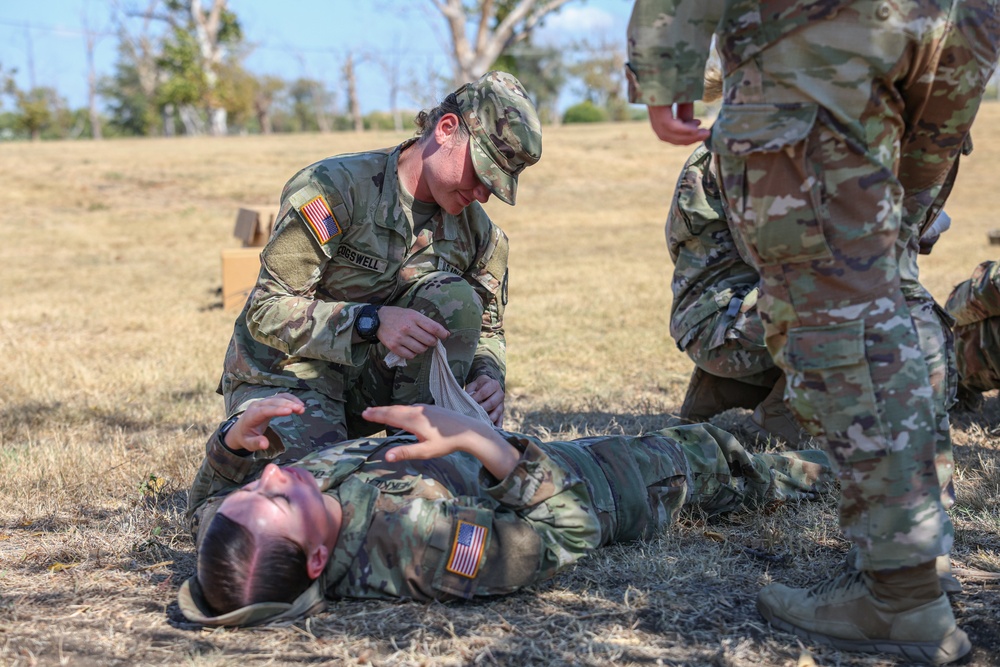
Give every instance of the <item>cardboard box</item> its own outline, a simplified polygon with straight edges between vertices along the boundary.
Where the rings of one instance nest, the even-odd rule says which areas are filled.
[[[263,247],[268,241],[276,215],[276,211],[270,211],[252,208],[241,208],[238,211],[233,232],[234,237],[240,239],[244,247]]]
[[[260,259],[261,247],[248,247],[246,248],[229,248],[221,250],[222,276],[222,288],[223,308],[227,310],[232,309],[241,309],[257,281],[260,269]]]

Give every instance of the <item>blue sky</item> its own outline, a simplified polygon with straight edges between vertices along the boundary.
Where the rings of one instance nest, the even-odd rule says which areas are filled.
[[[303,76],[323,81],[337,91],[341,63],[349,51],[358,59],[359,94],[363,112],[389,107],[383,70],[374,59],[377,53],[384,59],[397,58],[403,81],[414,79],[430,69],[449,76],[450,70],[444,21],[427,0],[295,0],[280,3],[273,0],[229,0],[229,6],[240,19],[246,40],[256,46],[246,62],[248,69],[258,74],[275,74],[289,80]],[[54,87],[74,108],[86,105],[87,73],[84,26],[88,24],[92,31],[112,33],[112,0],[0,0],[0,68],[17,70],[16,81],[22,89],[33,85]],[[610,40],[623,46],[632,0],[575,0],[547,20],[535,39],[542,44],[567,45],[572,39]],[[110,34],[99,39],[95,49],[95,63],[99,76],[112,73],[117,54],[117,39]],[[144,8],[149,0],[120,0],[117,5]],[[410,108],[421,105],[419,100],[400,98],[400,105]],[[343,106],[344,98],[340,93],[337,103]]]

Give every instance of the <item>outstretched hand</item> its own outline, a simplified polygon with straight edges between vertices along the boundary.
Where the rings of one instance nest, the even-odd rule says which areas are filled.
[[[694,118],[694,103],[679,103],[675,105],[649,105],[648,110],[650,123],[655,133],[660,140],[676,145],[687,145],[707,140],[710,135],[709,129],[700,129],[701,121]],[[676,106],[677,112],[675,117],[673,107]]]
[[[502,479],[513,469],[520,457],[520,453],[487,424],[442,407],[430,405],[394,405],[367,408],[362,415],[367,421],[383,424],[404,430],[416,436],[418,440],[416,444],[393,447],[385,453],[386,461],[391,462],[437,458],[458,451],[469,453],[479,459],[487,470],[496,477]]]
[[[225,436],[225,445],[232,450],[260,451],[268,448],[270,443],[265,434],[271,419],[292,414],[302,414],[305,408],[304,403],[297,397],[291,394],[280,393],[250,404],[246,410],[239,417],[233,426]]]

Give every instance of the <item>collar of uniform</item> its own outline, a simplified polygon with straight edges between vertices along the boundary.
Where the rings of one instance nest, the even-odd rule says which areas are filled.
[[[391,219],[379,217],[375,220],[379,226],[391,229],[397,229],[395,211],[404,216],[403,209],[403,190],[398,179],[398,162],[401,152],[416,142],[418,138],[414,137],[403,142],[391,153],[388,159],[385,172],[385,182],[383,188],[383,200],[387,195],[394,198],[385,201],[390,201],[393,213]],[[441,218],[441,223],[435,227],[435,237],[451,241],[459,238],[461,229],[470,227],[463,218],[472,207],[479,206],[478,202],[473,202],[460,214],[454,217],[441,208],[435,218]],[[411,237],[410,243],[414,242]]]
[[[368,532],[376,500],[379,495],[378,489],[354,477],[349,477],[335,489],[325,492],[335,497],[341,505],[343,520],[336,544],[331,554],[325,573],[327,588],[333,588],[346,575],[351,565],[357,557]]]

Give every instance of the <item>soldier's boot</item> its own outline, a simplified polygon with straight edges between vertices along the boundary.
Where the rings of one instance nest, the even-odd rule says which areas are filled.
[[[871,653],[889,653],[904,657],[907,661],[939,665],[959,659],[972,649],[966,633],[958,628],[947,596],[941,590],[933,560],[920,565],[892,571],[848,571],[806,589],[797,589],[778,584],[765,587],[758,596],[757,610],[774,627],[841,650]]]
[[[783,440],[792,447],[798,447],[809,439],[809,434],[801,427],[788,407],[784,403],[783,398],[786,382],[785,375],[783,374],[766,397],[755,407],[746,430],[752,435],[763,441],[776,438]]]
[[[691,422],[705,422],[715,415],[732,408],[752,408],[767,396],[769,388],[750,384],[734,379],[713,375],[695,366],[690,379],[686,394],[679,412],[680,417]]]
[[[963,592],[963,587],[961,582],[957,578],[952,571],[951,560],[946,554],[935,558],[935,570],[938,576],[940,586],[943,592],[947,594],[957,594]],[[846,555],[844,566],[847,571],[857,571],[858,549],[857,545],[853,545]]]

